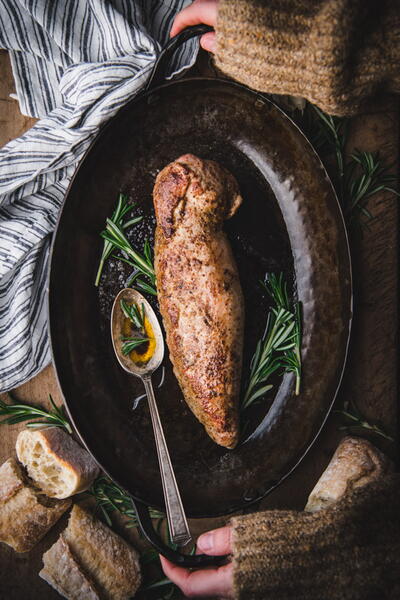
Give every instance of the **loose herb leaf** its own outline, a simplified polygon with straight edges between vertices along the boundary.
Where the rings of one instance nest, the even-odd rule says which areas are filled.
[[[334,411],[343,418],[344,424],[340,429],[352,433],[362,430],[367,431],[367,432],[384,438],[389,441],[394,442],[394,438],[389,435],[380,427],[377,424],[369,422],[362,414],[354,402],[347,402],[344,403],[343,409]]]
[[[151,285],[139,279],[137,279],[136,278],[134,287],[139,291],[142,292],[155,296],[157,296],[157,292],[155,288]]]
[[[50,394],[49,399],[53,410],[47,411],[43,409],[14,401],[8,405],[4,401],[0,400],[0,416],[7,416],[0,423],[0,424],[14,424],[35,419],[41,419],[43,420],[27,423],[27,427],[31,428],[48,427],[59,427],[65,430],[71,435],[72,429],[61,408],[56,406]]]
[[[141,292],[147,293],[154,296],[157,296],[157,292],[154,286],[145,282],[139,278],[141,275],[140,271],[135,270],[128,280],[126,284],[127,287],[133,287]],[[116,256],[115,258],[122,260],[131,264],[130,262],[121,257]]]
[[[136,348],[142,345],[144,342],[149,341],[149,337],[123,337],[125,338],[120,338],[122,339],[124,343],[122,345],[122,354],[127,355],[131,352]]]

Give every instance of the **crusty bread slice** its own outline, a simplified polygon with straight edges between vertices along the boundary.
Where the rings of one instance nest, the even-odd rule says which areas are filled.
[[[84,600],[78,583],[81,579],[90,590],[90,594],[98,594],[100,598],[107,600],[127,600],[134,596],[140,585],[141,579],[138,553],[125,541],[100,521],[78,505],[73,506],[68,525],[62,534],[60,540],[44,556],[44,569],[38,574],[42,577],[70,600]],[[63,565],[60,565],[59,556],[66,544],[69,550],[64,553]],[[97,598],[88,594],[87,598]],[[76,574],[76,568],[81,572]],[[72,583],[72,573],[74,578]]]
[[[95,586],[86,576],[72,554],[68,545],[61,535],[57,542],[43,555],[44,568],[38,574],[63,596],[68,599],[81,600],[101,600],[101,598],[96,590]]]
[[[309,497],[305,510],[309,512],[315,512],[333,505],[347,493],[379,478],[387,472],[394,469],[390,460],[367,440],[360,438],[346,437],[341,441],[328,466],[316,484]]]
[[[58,520],[71,504],[69,500],[60,501],[48,498],[28,482],[16,460],[10,457],[0,468],[0,541],[4,542],[12,547],[18,552],[27,552],[37,543]]]
[[[29,475],[33,480],[48,496],[60,499],[66,498],[88,489],[99,473],[99,469],[87,451],[82,448],[74,439],[60,428],[47,428],[40,430],[23,430],[18,436],[16,444],[17,455],[19,460],[26,468]]]

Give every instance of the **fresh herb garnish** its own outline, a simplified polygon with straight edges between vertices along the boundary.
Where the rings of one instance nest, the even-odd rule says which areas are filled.
[[[124,343],[122,345],[122,354],[127,355],[135,349],[140,346],[145,342],[149,341],[150,338],[146,337],[123,337],[121,338]]]
[[[292,314],[294,326],[293,331],[293,347],[285,351],[281,359],[283,368],[285,372],[294,372],[296,376],[296,385],[295,392],[297,396],[300,391],[301,367],[301,306],[300,302],[296,302],[292,308],[290,304],[287,289],[287,284],[284,280],[283,273],[278,274],[280,275],[271,274],[266,281],[262,283],[274,302],[276,308],[282,308]]]
[[[369,422],[362,414],[354,402],[345,401],[343,408],[335,411],[335,412],[343,417],[344,421],[344,425],[340,426],[339,429],[351,433],[355,433],[360,430],[364,430],[371,434],[379,436],[389,441],[394,442],[394,438],[389,435],[380,427],[377,424]]]
[[[123,224],[123,219],[128,212],[134,208],[134,205],[129,205],[127,196],[123,194],[119,194],[117,205],[110,220],[118,227],[125,229],[128,227],[140,222],[143,217],[139,216],[131,219]],[[105,240],[102,254],[96,277],[95,284],[97,286],[99,285],[100,279],[105,262],[112,252],[114,248],[113,244],[109,241]]]
[[[356,150],[350,156],[349,162],[346,166],[345,193],[345,214],[350,224],[358,217],[358,222],[366,223],[374,218],[370,211],[367,207],[370,197],[379,192],[385,191],[390,192],[398,196],[400,194],[391,186],[396,184],[397,178],[388,173],[388,167],[383,166],[378,152],[373,153]]]
[[[129,527],[137,527],[138,525],[136,514],[133,508],[131,497],[115,483],[102,474],[96,479],[87,493],[95,498],[97,507],[101,510],[105,520],[109,526],[112,526],[110,515],[115,511],[117,511],[129,519]],[[160,519],[165,518],[164,513],[150,507],[150,516],[154,519]]]
[[[155,273],[152,259],[150,246],[147,239],[144,245],[143,254],[141,254],[133,248],[131,244],[123,232],[123,228],[111,219],[107,219],[106,228],[101,234],[104,239],[111,244],[113,250],[117,249],[122,251],[123,255],[114,255],[114,257],[128,264],[136,270],[130,280],[129,284],[141,290],[153,295],[157,295],[155,284]],[[149,282],[144,281],[138,277],[145,277]]]
[[[258,342],[255,353],[250,364],[250,377],[246,392],[241,406],[242,410],[246,409],[256,400],[262,396],[274,386],[266,383],[274,372],[281,368],[281,358],[278,353],[293,347],[292,333],[294,325],[292,315],[281,308],[279,311],[272,310],[268,316],[267,325],[262,339]]]
[[[136,302],[130,305],[122,298],[120,302],[121,309],[124,315],[134,326],[138,331],[137,335],[126,337],[120,337],[123,342],[122,347],[122,354],[127,355],[145,342],[149,341],[149,338],[145,336],[145,310],[143,302],[140,309]]]
[[[301,128],[305,131],[324,163],[332,179],[348,225],[357,224],[362,227],[374,218],[368,207],[369,200],[377,193],[384,191],[399,195],[394,188],[398,178],[390,173],[390,167],[382,164],[382,160],[378,152],[373,153],[356,149],[352,154],[346,154],[346,147],[349,119],[329,116],[317,107],[308,103],[299,123]]]
[[[241,410],[245,410],[258,399],[265,395],[273,386],[268,382],[272,374],[279,370],[287,372],[292,371],[296,373],[296,395],[299,394],[301,373],[301,317],[300,304],[297,302],[293,310],[290,305],[287,290],[287,286],[282,273],[278,275],[271,274],[263,284],[273,301],[274,305],[268,315],[266,328],[262,338],[258,343],[250,365],[250,375],[249,380],[243,401],[241,405]]]
[[[61,408],[56,406],[50,394],[49,399],[52,406],[53,410],[47,411],[43,409],[14,401],[10,404],[6,404],[4,401],[0,400],[0,416],[8,416],[0,422],[0,425],[5,424],[10,425],[34,419],[41,419],[43,420],[27,423],[27,428],[55,427],[59,427],[65,430],[71,435],[72,429]]]
[[[122,311],[126,318],[130,320],[136,328],[144,332],[145,322],[145,310],[143,302],[140,309],[136,303],[130,305],[122,298],[120,304]]]

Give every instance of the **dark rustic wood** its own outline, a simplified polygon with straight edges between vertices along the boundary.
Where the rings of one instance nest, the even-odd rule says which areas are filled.
[[[392,194],[378,194],[371,202],[371,209],[376,218],[361,238],[356,232],[351,234],[355,290],[356,312],[348,364],[338,400],[338,405],[345,399],[354,399],[364,414],[371,420],[378,421],[393,435],[397,435],[398,385],[397,378],[398,348],[398,201]],[[65,517],[35,549],[25,555],[18,555],[5,545],[0,545],[0,600],[55,600],[60,597],[36,575],[41,567],[41,555],[54,541],[65,523]],[[338,416],[331,416],[318,441],[296,472],[263,502],[260,508],[302,508],[309,492],[329,460],[343,433],[338,429],[339,421]],[[399,152],[399,107],[397,98],[389,98],[352,122],[350,145],[364,150],[379,150],[388,161],[398,166]],[[33,124],[34,120],[20,114],[17,102],[8,96],[14,89],[8,55],[0,51],[0,146],[20,135]],[[14,392],[23,401],[45,405],[50,391],[57,402],[62,401],[51,365],[35,378]],[[13,454],[16,436],[23,425],[0,428],[0,464]],[[197,533],[222,524],[225,519],[211,520],[198,520],[192,524],[193,533]],[[374,439],[377,444],[395,458],[397,445]],[[124,529],[125,535],[133,535]]]

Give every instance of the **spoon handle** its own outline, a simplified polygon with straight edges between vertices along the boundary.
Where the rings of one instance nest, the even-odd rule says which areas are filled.
[[[150,375],[147,377],[142,377],[148,400],[155,438],[164,495],[170,535],[172,541],[178,545],[186,545],[192,538],[189,530],[187,521],[169,454],[155,398]]]

